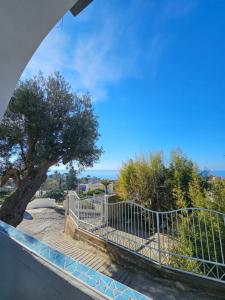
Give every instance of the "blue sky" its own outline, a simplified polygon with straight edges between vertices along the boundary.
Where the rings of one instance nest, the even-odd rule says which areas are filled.
[[[59,69],[70,83],[75,92],[89,91],[92,95],[96,112],[99,116],[101,138],[98,143],[106,150],[99,163],[94,166],[95,169],[118,169],[122,162],[140,153],[151,151],[163,150],[167,161],[171,149],[179,147],[202,168],[217,170],[225,169],[225,24],[225,0],[106,0],[95,0],[75,19],[69,12],[48,35],[32,58],[22,76],[30,76],[42,70],[46,75]]]

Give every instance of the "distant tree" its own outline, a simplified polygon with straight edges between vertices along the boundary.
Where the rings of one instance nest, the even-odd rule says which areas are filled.
[[[66,188],[69,190],[75,190],[77,186],[78,181],[77,177],[77,173],[73,166],[72,166],[69,171],[67,175],[66,173]]]
[[[104,187],[106,195],[107,193],[108,195],[108,188],[111,183],[111,180],[107,179],[103,179],[102,181],[101,179],[101,183]]]
[[[17,186],[16,191],[5,200],[0,210],[0,219],[12,225],[16,226],[22,221],[24,212],[27,205],[41,185],[46,179],[48,169],[52,166],[59,163],[67,164],[72,161],[76,161],[79,165],[84,167],[91,166],[98,160],[102,150],[96,146],[96,142],[99,136],[97,118],[94,113],[90,95],[79,96],[72,93],[69,85],[59,73],[44,78],[41,74],[31,79],[20,82],[17,87],[12,97],[6,113],[0,126],[0,164],[3,169],[1,181],[2,187],[12,177]]]
[[[62,189],[63,181],[63,176],[60,172],[56,171],[55,171],[52,176],[52,177],[57,183],[57,185],[58,189]]]

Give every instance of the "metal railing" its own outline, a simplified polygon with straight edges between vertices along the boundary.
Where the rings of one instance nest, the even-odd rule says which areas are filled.
[[[98,196],[86,198],[81,200],[75,192],[70,192],[68,196],[68,212],[74,219],[78,227],[121,247],[146,259],[154,262],[166,268],[173,269],[218,281],[225,283],[225,214],[215,211],[202,208],[187,208],[164,212],[157,212],[146,208],[131,201],[126,201],[114,203],[108,203],[108,196]]]

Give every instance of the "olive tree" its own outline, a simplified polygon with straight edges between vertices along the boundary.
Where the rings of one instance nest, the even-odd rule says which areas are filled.
[[[31,79],[20,82],[15,90],[1,124],[0,125],[0,161],[2,173],[1,182],[1,186],[7,183],[11,177],[16,184],[16,190],[4,202],[0,210],[0,219],[16,227],[22,221],[24,212],[27,205],[40,187],[42,183],[46,180],[48,169],[55,164],[61,163],[65,165],[73,161],[77,162],[78,166],[83,167],[92,166],[94,162],[98,160],[102,152],[101,148],[97,147],[96,142],[99,138],[97,117],[94,112],[90,96],[86,94],[80,96],[73,94],[69,85],[58,72],[45,78],[41,73]]]

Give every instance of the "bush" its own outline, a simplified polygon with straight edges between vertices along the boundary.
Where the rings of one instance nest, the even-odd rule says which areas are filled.
[[[159,153],[152,154],[138,158],[135,160],[130,160],[122,166],[118,179],[116,188],[118,194],[122,199],[127,200],[133,200],[138,203],[154,210],[162,210],[168,207],[170,204],[169,200],[171,200],[167,191],[164,185],[166,178],[166,169],[164,165],[162,153],[158,152]],[[168,196],[168,199],[165,197]]]
[[[104,194],[105,193],[104,190],[100,189],[93,189],[95,190],[90,190],[83,194],[83,195],[92,196],[95,194],[96,195]]]
[[[2,198],[8,196],[11,192],[5,190],[1,190],[3,191],[0,191],[0,197]]]
[[[113,196],[109,196],[108,201],[110,203],[115,203],[123,201],[123,199],[117,195],[111,195]]]
[[[0,205],[2,205],[5,200],[5,198],[11,194],[13,192],[11,191],[2,190],[1,192],[0,190]]]
[[[55,199],[57,202],[62,202],[64,198],[64,191],[60,189],[55,189],[57,190],[53,190],[48,192],[44,195],[44,197],[51,198]]]
[[[201,206],[205,203],[207,195],[207,191],[203,185],[204,179],[201,175],[197,166],[180,151],[173,151],[171,157],[169,164],[165,164],[162,152],[146,155],[124,163],[120,171],[116,187],[117,194],[124,200],[133,200],[138,203],[153,210],[162,211],[185,207]],[[221,194],[217,196],[221,198]]]

